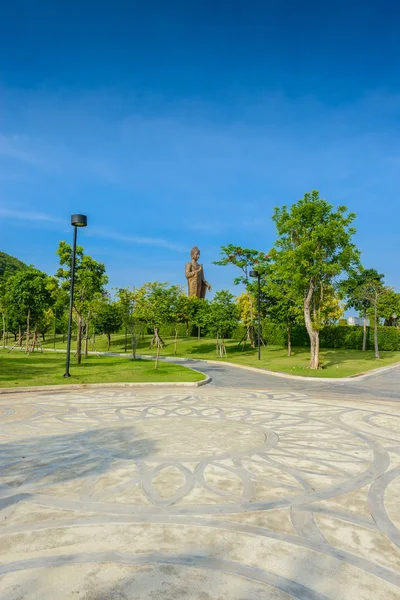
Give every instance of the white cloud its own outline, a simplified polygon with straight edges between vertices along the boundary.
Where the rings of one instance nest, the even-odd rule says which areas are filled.
[[[160,247],[179,252],[183,252],[188,251],[182,245],[175,244],[161,238],[143,237],[142,236],[128,235],[109,230],[98,228],[92,228],[87,232],[89,236],[105,238],[123,242],[130,244],[145,245]]]
[[[0,215],[1,217],[10,219],[35,222],[42,222],[65,223],[62,219],[49,215],[43,213],[26,211],[22,210],[5,208],[0,207]]]
[[[28,138],[24,136],[12,135],[7,136],[0,133],[0,155],[33,165],[39,166],[40,161],[36,155],[26,147],[30,144],[28,144]]]

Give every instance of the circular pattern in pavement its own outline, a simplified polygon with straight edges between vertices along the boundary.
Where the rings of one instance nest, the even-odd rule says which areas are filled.
[[[218,586],[202,584],[186,588],[177,574],[176,584],[182,597],[200,597],[202,585],[207,588],[208,598],[270,597],[327,598],[375,598],[378,591],[390,600],[398,594],[400,557],[399,512],[394,493],[400,480],[400,436],[397,424],[400,412],[396,403],[316,400],[302,394],[204,390],[192,395],[178,393],[115,391],[10,396],[0,399],[0,467],[1,471],[0,504],[3,527],[0,593],[11,590],[21,569],[32,583],[42,569],[67,573],[73,563],[83,572],[80,590],[87,589],[95,568],[83,565],[109,563],[110,588],[105,582],[95,598],[113,598],[124,586],[141,586],[142,570],[154,570],[152,593],[173,586],[171,577],[164,577],[161,569],[182,573],[195,566],[208,574],[198,581],[221,580],[225,595],[218,596]],[[226,583],[236,578],[254,583],[248,588]],[[117,573],[125,569],[129,573],[123,585]]]

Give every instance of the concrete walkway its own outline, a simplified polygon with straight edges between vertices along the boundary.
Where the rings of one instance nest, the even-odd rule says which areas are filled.
[[[199,599],[204,600],[327,600],[400,600],[400,439],[399,368],[361,381],[338,383],[291,380],[231,367],[190,361],[190,365],[212,376],[213,384],[194,390],[103,390],[3,395],[0,399],[0,600],[120,600],[138,598],[145,600]]]

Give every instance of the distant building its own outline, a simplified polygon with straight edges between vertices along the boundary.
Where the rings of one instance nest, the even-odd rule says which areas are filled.
[[[364,318],[351,316],[347,318],[347,321],[348,325],[354,325],[363,326],[364,320]],[[368,318],[367,317],[366,322],[367,326],[371,325],[370,324],[370,322]]]

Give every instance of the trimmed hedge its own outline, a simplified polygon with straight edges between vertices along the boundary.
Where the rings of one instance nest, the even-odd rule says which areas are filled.
[[[359,326],[347,326],[337,325],[335,326],[326,326],[320,332],[320,348],[338,348],[362,350],[363,327]],[[378,328],[378,339],[379,349],[385,351],[400,351],[400,328],[380,326]],[[267,321],[263,322],[263,336],[267,343],[273,345],[285,346],[287,343],[287,333],[285,328],[280,325]],[[292,346],[306,347],[310,345],[309,337],[305,326],[298,325],[293,327],[291,336]],[[374,327],[367,327],[367,349],[372,350],[374,347]]]

